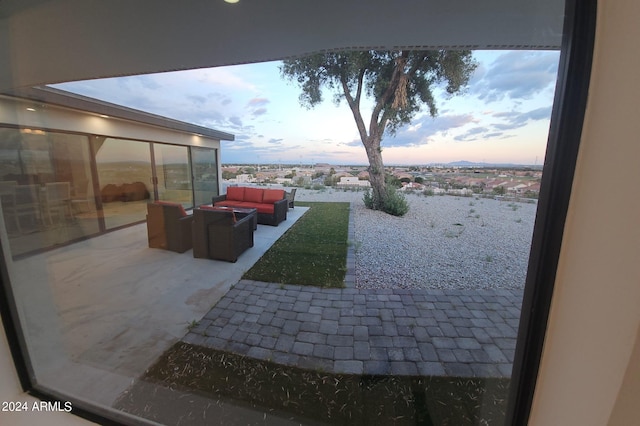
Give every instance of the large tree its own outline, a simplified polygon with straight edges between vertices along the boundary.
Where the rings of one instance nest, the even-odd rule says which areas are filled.
[[[444,85],[446,92],[452,96],[464,88],[477,65],[469,50],[447,50],[425,51],[401,50],[396,51],[370,51],[322,53],[296,59],[285,60],[280,69],[283,76],[298,83],[302,91],[300,98],[302,105],[311,108],[323,101],[323,86],[334,90],[336,103],[345,98],[352,112],[369,161],[369,171],[372,188],[372,208],[384,210],[388,194],[385,183],[385,174],[381,151],[381,142],[384,134],[394,135],[401,126],[410,122],[424,104],[432,117],[438,112],[432,90],[438,85]],[[367,127],[361,109],[362,96],[369,96],[374,104]]]

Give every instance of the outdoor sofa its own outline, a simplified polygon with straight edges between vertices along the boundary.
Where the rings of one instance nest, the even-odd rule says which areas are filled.
[[[176,252],[182,253],[192,248],[192,217],[187,214],[182,205],[175,203],[160,201],[147,204],[147,223],[148,245],[151,248],[159,248]]]
[[[205,258],[235,262],[243,252],[254,245],[254,227],[253,222],[255,213],[238,219],[232,210],[225,210],[208,207],[201,207],[193,210],[193,257],[198,258]]]
[[[287,218],[288,205],[288,201],[285,196],[285,191],[281,189],[268,189],[249,187],[236,186],[227,188],[227,193],[221,196],[213,197],[212,202],[214,207],[228,207],[251,208],[257,209],[258,217],[258,223],[267,225],[276,226]]]

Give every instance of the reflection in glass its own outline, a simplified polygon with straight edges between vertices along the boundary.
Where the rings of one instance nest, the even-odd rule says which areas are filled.
[[[158,200],[175,202],[181,204],[186,208],[192,207],[192,191],[188,152],[188,147],[160,144],[154,144],[154,153],[156,165]]]
[[[89,149],[86,136],[47,132],[40,130],[2,128],[0,132],[0,192],[5,229],[13,256],[21,255],[45,249],[79,239],[99,232],[99,223],[97,219]]]
[[[146,215],[146,205],[151,197],[150,188],[152,180],[150,143],[99,137],[93,137],[92,141],[96,159],[97,169],[100,185],[100,193],[106,230],[144,220]]]
[[[205,204],[211,204],[213,197],[218,195],[218,187],[217,150],[197,147],[192,147],[191,152],[194,176],[194,191],[195,205],[198,206]]]

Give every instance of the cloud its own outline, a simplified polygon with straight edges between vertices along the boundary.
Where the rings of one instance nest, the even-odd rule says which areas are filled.
[[[502,130],[512,130],[526,126],[530,121],[548,120],[550,119],[551,111],[551,106],[539,108],[525,112],[518,112],[514,111],[494,113],[493,117],[505,120],[505,123],[493,123],[492,125],[495,129]]]
[[[387,136],[383,137],[383,145],[386,147],[401,147],[425,145],[437,135],[447,136],[453,130],[458,129],[471,123],[476,123],[479,121],[471,114],[448,114],[435,117],[425,115],[414,121],[409,125],[402,128],[396,133],[395,137]]]
[[[267,113],[267,109],[265,108],[257,108],[250,113],[255,117],[263,115]]]
[[[207,102],[207,98],[203,96],[197,95],[186,95],[186,98],[194,103],[201,105],[206,103]]]
[[[511,51],[501,55],[492,63],[488,65],[481,64],[476,70],[469,84],[470,93],[487,102],[499,101],[505,98],[516,99],[530,99],[535,95],[555,83],[558,66],[558,52]]]
[[[362,146],[362,141],[359,139],[354,139],[354,140],[347,142],[341,142],[337,144],[340,146],[354,146],[352,147]]]
[[[232,116],[227,120],[236,126],[241,127],[242,127],[242,121],[240,117],[236,116]]]
[[[474,127],[468,130],[461,135],[455,136],[453,140],[460,141],[473,141],[483,137],[489,130],[489,128],[480,126],[482,127]]]
[[[285,139],[279,138],[280,139],[272,138],[268,140],[269,145],[270,144],[278,144],[284,140]]]
[[[164,75],[170,75],[175,74],[182,79],[188,79],[199,83],[216,87],[227,88],[235,90],[243,90],[256,91],[257,89],[255,85],[242,78],[237,71],[237,67],[217,67],[215,68],[201,69],[181,71],[172,73],[167,73]]]
[[[254,117],[258,117],[267,113],[268,111],[266,105],[271,102],[266,98],[253,98],[248,101],[246,108],[250,113]]]
[[[253,98],[251,99],[250,99],[247,105],[251,108],[256,107],[263,106],[271,102],[268,99],[264,98]]]

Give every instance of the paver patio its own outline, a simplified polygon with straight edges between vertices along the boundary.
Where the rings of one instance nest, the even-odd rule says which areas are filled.
[[[522,290],[361,290],[353,288],[332,289],[241,280],[183,338],[184,342],[287,365],[338,373],[478,377],[510,377],[512,367],[522,296]]]

